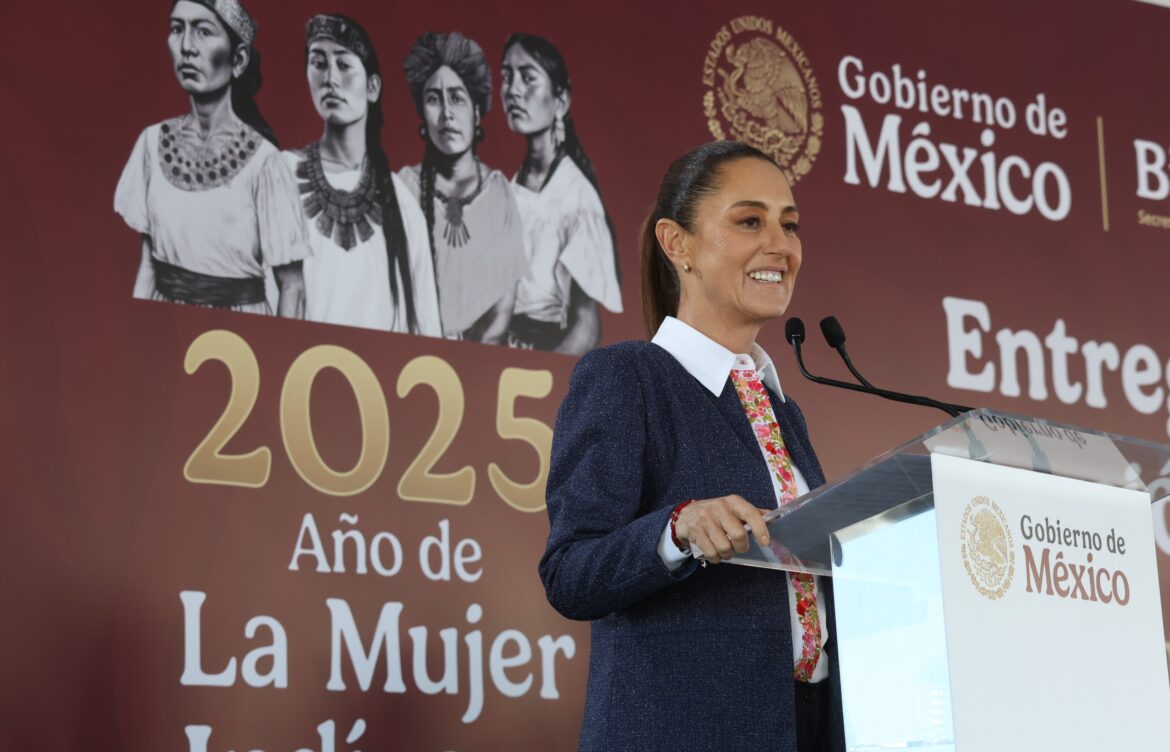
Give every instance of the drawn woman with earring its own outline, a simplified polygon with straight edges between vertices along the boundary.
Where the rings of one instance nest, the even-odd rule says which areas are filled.
[[[527,153],[512,185],[524,221],[526,249],[530,265],[529,273],[520,283],[508,339],[511,345],[580,355],[596,346],[600,339],[599,304],[614,313],[622,312],[618,259],[613,229],[601,199],[594,170],[578,138],[570,113],[572,85],[565,61],[557,47],[541,36],[514,33],[505,43],[501,93],[510,129],[527,137]]]
[[[421,35],[403,63],[418,115],[423,119],[418,132],[426,144],[422,164],[402,169],[398,174],[418,199],[426,217],[434,257],[442,330],[446,337],[490,343],[504,343],[515,300],[516,283],[527,271],[520,214],[505,175],[484,165],[476,156],[476,144],[483,139],[481,120],[491,104],[491,73],[479,44],[457,33],[427,33]]]

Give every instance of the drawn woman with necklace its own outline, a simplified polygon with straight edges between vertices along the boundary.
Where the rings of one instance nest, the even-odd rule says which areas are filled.
[[[139,137],[119,181],[113,207],[141,237],[142,260],[134,290],[134,297],[271,315],[265,289],[266,268],[272,269],[278,293],[276,309],[280,316],[300,318],[304,315],[302,260],[311,254],[295,197],[296,187],[277,156],[276,139],[253,98],[260,87],[260,55],[252,46],[258,26],[238,0],[179,0],[173,3],[167,41],[178,83],[190,95],[191,113],[147,127]]]
[[[289,168],[296,176],[314,256],[304,262],[308,320],[433,336],[442,334],[426,220],[404,184],[391,171],[380,139],[383,122],[381,103],[382,81],[377,54],[366,31],[350,18],[339,15],[317,15],[306,26],[307,77],[313,104],[325,123],[322,139],[299,150],[281,152]]]
[[[426,145],[421,165],[403,168],[399,174],[423,207],[432,243],[443,332],[447,337],[498,344],[504,342],[515,300],[516,283],[527,271],[522,222],[508,181],[500,171],[490,169],[477,158],[475,146],[484,137],[480,123],[491,104],[491,74],[480,45],[456,32],[422,34],[403,63],[418,114],[423,120],[419,133]]]

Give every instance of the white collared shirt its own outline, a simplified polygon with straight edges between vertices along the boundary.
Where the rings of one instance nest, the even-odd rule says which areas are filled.
[[[766,386],[776,394],[781,402],[785,401],[776,370],[769,356],[758,344],[753,343],[751,354],[735,354],[696,329],[676,318],[667,316],[651,341],[673,356],[700,384],[717,397],[721,395],[737,362],[752,364]],[[669,523],[658,540],[658,553],[669,570],[675,571],[689,555],[677,549],[672,540]],[[790,577],[786,579],[789,595],[791,631],[793,637],[794,665],[801,658],[803,629],[796,611],[796,599]],[[828,674],[828,663],[822,652],[811,677],[812,682],[822,681]],[[810,489],[798,468],[793,463],[792,468],[798,496],[808,493]],[[775,473],[769,472],[778,504],[781,497],[781,489]],[[827,618],[820,619],[822,646],[827,640]],[[821,589],[819,582],[815,582],[817,602],[823,613]],[[761,456],[767,458],[761,445]]]

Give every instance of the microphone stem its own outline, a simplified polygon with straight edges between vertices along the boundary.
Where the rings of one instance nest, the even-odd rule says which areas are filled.
[[[809,372],[803,360],[800,340],[792,339],[790,343],[794,349],[799,370],[804,377],[816,383],[879,396],[885,399],[898,402],[940,409],[956,418],[960,411],[951,406],[926,398],[890,392],[870,386],[866,386],[817,376]]]
[[[841,344],[837,349],[848,369],[859,383],[872,389],[878,389],[874,385],[864,378],[856,368],[847,352],[845,345]]]
[[[921,397],[914,395],[902,395],[915,398],[912,404],[934,407],[947,413],[956,418],[959,414],[971,411],[973,408],[938,401],[928,397]],[[884,391],[871,383],[857,370],[847,352],[845,345],[841,343],[836,349],[852,375],[862,384],[881,396]]]

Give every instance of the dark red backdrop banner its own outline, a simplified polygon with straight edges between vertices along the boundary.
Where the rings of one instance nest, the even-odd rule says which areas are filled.
[[[167,59],[167,2],[54,5],[25,3],[9,11],[11,36],[3,48],[4,271],[0,278],[3,513],[1,750],[129,749],[398,750],[575,749],[590,644],[587,625],[564,620],[548,606],[535,570],[548,532],[542,493],[550,431],[576,359],[571,356],[131,299],[140,240],[113,210],[114,188],[141,129],[189,110]],[[1170,235],[1169,9],[1141,2],[695,4],[546,2],[344,3],[252,2],[265,75],[259,102],[286,148],[319,139],[322,125],[305,88],[304,23],[315,12],[341,10],[366,26],[383,62],[386,148],[394,171],[422,159],[419,123],[400,64],[421,32],[458,30],[482,44],[496,86],[478,157],[511,178],[524,158],[525,140],[510,131],[498,97],[503,40],[520,30],[553,39],[572,71],[572,117],[593,164],[618,243],[624,313],[601,312],[602,345],[641,336],[637,234],[667,164],[684,150],[720,135],[796,134],[775,151],[790,170],[801,212],[804,263],[791,313],[811,322],[834,313],[848,329],[851,355],[873,381],[913,392],[1162,441],[1170,440],[1170,349],[1165,282]],[[813,387],[798,377],[777,322],[760,340],[778,362],[785,391],[800,401],[830,480],[941,421],[942,414]],[[778,82],[734,51],[782,50],[796,77]],[[1170,603],[1170,523],[1164,504],[1153,507],[1165,603]],[[796,126],[786,125],[775,96],[752,101],[754,85],[803,91]],[[224,454],[252,459],[200,465],[198,447],[224,416]],[[816,370],[838,373],[836,356],[809,337],[808,356]]]

